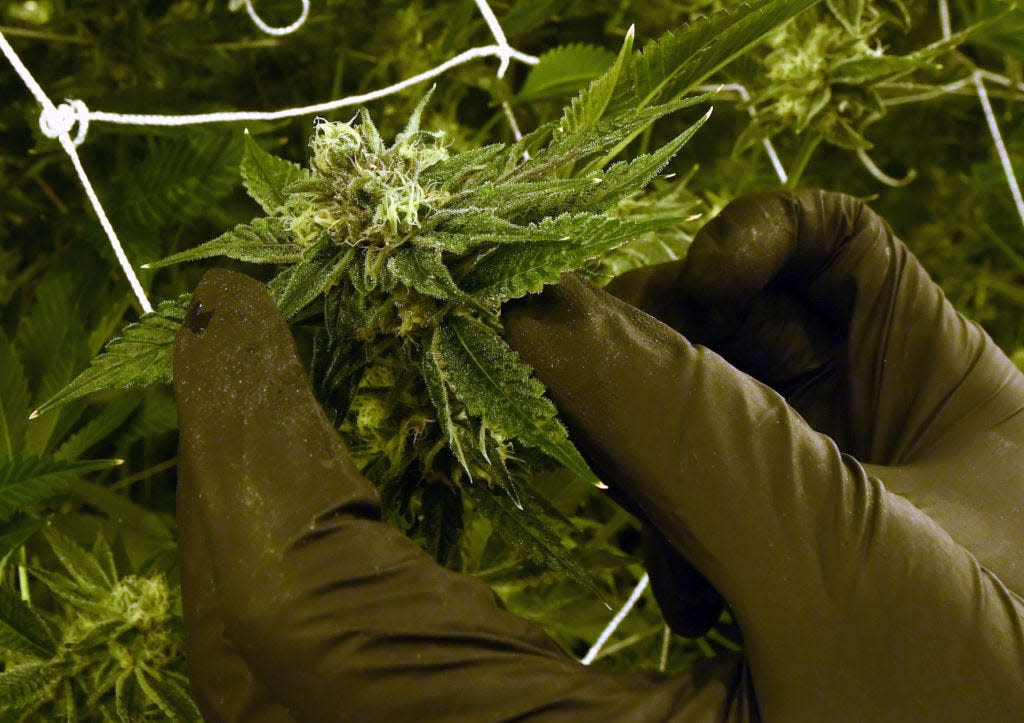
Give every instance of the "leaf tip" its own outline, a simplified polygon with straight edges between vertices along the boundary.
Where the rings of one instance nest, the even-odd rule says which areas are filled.
[[[126,460],[122,458],[118,458],[113,460],[114,464],[114,466],[119,466],[125,463]]]
[[[610,489],[608,485],[599,480],[597,480],[594,484],[594,486],[598,489],[605,490]]]
[[[631,24],[626,33],[625,38],[630,41],[634,38],[635,34],[635,23]]]
[[[39,417],[41,413],[41,408],[37,408],[29,415],[28,419],[31,420],[35,419]]]
[[[143,269],[148,269],[150,268],[150,264],[148,263],[147,263],[140,265],[140,268]]]

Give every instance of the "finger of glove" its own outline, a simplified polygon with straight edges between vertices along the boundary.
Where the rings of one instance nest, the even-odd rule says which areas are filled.
[[[197,513],[194,489],[182,478],[177,489],[177,525],[186,654],[191,690],[205,720],[214,723],[222,721],[245,721],[255,723],[294,723],[295,719],[281,706],[272,699],[269,692],[256,678],[252,669],[227,638],[204,533]]]
[[[926,720],[944,716],[1015,715],[1024,703],[1024,606],[926,515],[873,480],[829,438],[812,430],[781,396],[649,316],[571,276],[538,296],[505,304],[503,315],[507,339],[547,387],[574,441],[602,480],[632,498],[661,533],[721,591],[742,627],[762,713],[767,720]]]
[[[755,195],[734,201],[697,235],[679,278],[678,306],[697,305],[715,326],[728,358],[785,394],[815,428],[834,437],[842,449],[866,461],[882,464],[902,464],[923,456],[945,439],[963,436],[1007,418],[1024,407],[1024,378],[979,326],[957,313],[911,252],[876,213],[854,197],[820,191]]]
[[[727,670],[699,690],[689,675],[663,680],[640,675],[611,675],[579,666],[537,627],[500,609],[488,585],[441,568],[408,538],[377,520],[378,508],[372,485],[353,467],[347,451],[312,395],[287,326],[264,287],[246,276],[211,270],[200,283],[193,297],[202,309],[176,338],[174,368],[181,434],[178,468],[200,519],[226,636],[274,697],[299,721],[564,719],[568,714],[595,721],[661,721],[697,698],[716,710],[725,704]]]

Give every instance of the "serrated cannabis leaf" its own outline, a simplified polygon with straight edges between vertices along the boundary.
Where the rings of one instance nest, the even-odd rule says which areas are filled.
[[[334,249],[324,246],[307,258],[287,269],[269,283],[268,288],[286,318],[291,318],[317,297],[329,290],[345,272],[355,257],[354,249]]]
[[[255,141],[246,129],[244,136],[243,154],[240,169],[243,182],[248,193],[263,209],[267,214],[274,215],[288,199],[287,190],[289,186],[308,177],[308,172],[296,164],[268,153]]]
[[[101,390],[149,385],[158,382],[170,382],[172,377],[172,353],[174,338],[183,321],[190,295],[184,294],[175,299],[161,302],[154,311],[144,314],[138,321],[124,328],[122,335],[110,341],[99,356],[93,359],[90,366],[69,384],[39,407],[32,415],[36,416],[59,406]]]
[[[23,458],[19,455],[0,462],[0,522],[4,522],[17,512],[30,508],[58,495],[66,493],[75,479],[86,473],[119,465],[122,459],[73,461],[47,457],[28,456]]]
[[[55,641],[49,629],[44,622],[18,595],[13,589],[4,584],[0,584],[0,655],[7,658],[47,659],[55,653]]]
[[[522,509],[507,495],[486,490],[479,485],[468,485],[463,488],[470,496],[475,506],[492,524],[496,532],[507,542],[520,550],[531,562],[560,572],[572,580],[600,595],[600,591],[591,577],[573,558],[571,553],[562,542],[559,536],[532,510],[528,512]]]
[[[27,381],[21,361],[13,343],[0,330],[0,460],[11,458],[21,447],[24,439],[30,400]]]
[[[143,268],[157,269],[183,262],[218,256],[222,256],[252,263],[268,263],[277,264],[296,263],[303,258],[303,247],[288,240],[290,236],[285,222],[277,218],[256,218],[249,224],[241,224],[215,239],[190,249],[144,265]]]
[[[16,710],[30,705],[37,700],[46,696],[50,688],[60,680],[63,672],[53,662],[30,662],[15,666],[0,673],[0,710]]]
[[[591,83],[589,87],[574,98],[566,108],[558,127],[563,133],[570,133],[578,129],[596,125],[601,119],[612,97],[622,70],[632,52],[635,29],[632,25],[626,33],[620,52],[606,72]]]
[[[529,242],[501,247],[483,259],[463,281],[468,291],[484,299],[503,301],[540,291],[545,284],[557,282],[562,272],[577,269],[587,260],[597,257],[632,239],[654,230],[678,224],[681,220],[677,218],[660,219],[639,223],[590,214],[575,214],[545,220],[538,225],[540,232],[561,237],[559,241]]]
[[[476,320],[458,316],[448,318],[447,323],[440,328],[438,338],[438,355],[442,360],[453,394],[466,405],[470,412],[483,418],[486,424],[509,438],[516,438],[545,452],[581,477],[596,485],[599,481],[569,439],[566,430],[557,419],[554,405],[544,397],[544,387],[532,374],[530,368],[518,360],[518,356],[496,332]]]

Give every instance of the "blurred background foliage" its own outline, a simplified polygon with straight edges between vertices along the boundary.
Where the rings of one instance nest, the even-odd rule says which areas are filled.
[[[175,409],[168,388],[99,395],[28,423],[27,414],[73,378],[106,341],[140,312],[63,150],[39,132],[37,104],[5,62],[0,67],[0,316],[0,590],[0,623],[28,603],[49,636],[18,648],[0,624],[0,640],[7,671],[28,661],[63,664],[61,677],[0,682],[0,720],[55,716],[194,717],[174,691],[183,685],[180,647],[164,634],[148,668],[123,651],[134,627],[109,630],[82,613],[82,601],[59,591],[99,575],[87,560],[110,555],[93,606],[124,607],[124,596],[146,589],[152,617],[130,621],[148,641],[155,625],[179,634],[180,614],[172,603],[151,605],[157,579],[178,595],[174,553]],[[633,267],[681,257],[696,230],[735,196],[781,186],[830,188],[863,197],[892,224],[961,311],[982,325],[1019,365],[1024,362],[1024,233],[970,76],[984,69],[988,91],[1019,178],[1022,174],[1024,11],[1008,0],[949,0],[952,39],[944,43],[938,2],[930,0],[828,0],[774,33],[722,71],[714,116],[647,192],[621,203],[619,214],[635,217],[682,209],[694,219],[669,233],[637,239],[601,261],[607,279]],[[53,100],[80,98],[97,111],[178,113],[285,108],[372,90],[428,69],[492,36],[472,0],[313,0],[310,18],[298,32],[280,39],[261,34],[235,2],[164,0],[1,0],[0,28]],[[543,58],[535,69],[513,62],[505,79],[495,78],[495,60],[466,64],[441,77],[422,125],[445,131],[456,150],[513,138],[500,103],[508,101],[524,131],[556,116],[570,96],[609,65],[631,23],[637,26],[637,45],[700,15],[736,6],[719,0],[495,0],[491,3],[513,47]],[[198,244],[255,215],[238,178],[242,126],[155,128],[93,123],[79,152],[130,258],[137,266]],[[605,600],[520,558],[475,517],[455,565],[487,579],[512,610],[538,621],[571,652],[581,657],[611,615],[641,576],[637,522],[602,497],[554,478],[536,492],[573,524],[558,531],[606,591]],[[700,641],[669,640],[650,592],[612,640],[598,664],[616,668],[681,670],[697,657],[737,646],[728,619]],[[306,164],[312,117],[247,126],[272,153]],[[153,302],[191,290],[209,263],[138,272]],[[368,105],[385,139],[401,128],[423,90],[425,84]],[[671,116],[632,142],[625,157],[662,145],[690,121]],[[261,0],[258,11],[270,24],[287,25],[299,12],[296,0]],[[784,185],[764,152],[764,140],[772,141],[790,177]],[[327,115],[332,120],[350,120],[354,108]],[[264,279],[262,268],[231,264]],[[747,102],[731,86],[745,86]]]

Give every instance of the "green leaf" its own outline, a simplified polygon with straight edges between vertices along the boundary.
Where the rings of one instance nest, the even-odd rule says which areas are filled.
[[[616,55],[605,48],[579,43],[557,47],[542,54],[538,63],[531,67],[525,81],[516,96],[516,101],[526,101],[561,96],[577,91],[586,83],[602,75],[615,60]]]
[[[0,674],[0,710],[15,710],[27,707],[36,701],[47,696],[54,685],[64,676],[59,663],[47,661],[45,662],[31,662],[9,668]]]
[[[748,4],[743,4],[730,12],[722,11],[709,18],[701,18],[676,31],[668,31],[656,40],[648,42],[620,83],[620,87],[629,90],[617,94],[613,104],[616,113],[625,108],[640,108],[657,103],[667,103],[684,95],[788,20],[817,4],[821,0],[761,0]]]
[[[222,256],[253,263],[285,264],[298,262],[302,259],[304,247],[299,244],[281,240],[291,238],[285,220],[277,218],[256,218],[249,224],[240,224],[233,229],[210,241],[159,260],[144,264],[143,268],[156,269],[183,262],[218,256]]]
[[[445,301],[453,301],[473,309],[485,315],[494,315],[494,311],[460,289],[442,260],[440,250],[416,246],[406,245],[396,251],[388,261],[388,267],[399,281],[421,293]]]
[[[52,523],[43,528],[43,535],[67,571],[77,584],[86,592],[99,594],[112,588],[116,581],[116,577],[109,576],[100,561],[70,538],[61,532]]]
[[[557,282],[562,272],[579,268],[586,260],[597,257],[636,237],[657,229],[677,224],[683,219],[676,218],[655,219],[643,222],[633,222],[592,214],[566,214],[553,219],[547,219],[538,225],[544,232],[560,234],[560,241],[529,242],[500,247],[482,259],[462,281],[468,292],[485,299],[503,301],[541,290],[545,284]]]
[[[826,0],[829,9],[832,13],[844,26],[851,33],[857,34],[859,30],[864,8],[864,0]]]
[[[665,104],[681,98],[702,82],[768,35],[772,31],[821,0],[760,0],[751,4],[743,4],[730,13],[723,10],[708,18],[700,18],[678,30],[665,32],[659,39],[648,42],[640,53],[634,56],[627,73],[623,73],[607,111],[608,116],[628,115],[655,104]],[[643,128],[631,131],[598,161],[587,168],[602,167],[619,153]]]
[[[107,438],[125,422],[139,406],[142,400],[139,396],[125,396],[114,400],[102,407],[98,414],[82,426],[57,449],[53,456],[61,459],[72,460],[77,459],[92,447]]]
[[[356,249],[350,247],[340,248],[328,241],[322,243],[309,257],[286,269],[268,283],[268,290],[275,299],[283,315],[289,319],[294,316],[316,298],[330,289],[337,282],[356,256]]]
[[[268,153],[254,140],[247,129],[244,134],[243,151],[240,170],[244,185],[249,194],[262,208],[269,215],[274,215],[287,200],[286,190],[290,184],[308,178],[308,172],[296,164]]]
[[[537,515],[532,506],[521,509],[503,492],[496,492],[477,484],[464,486],[463,490],[468,493],[479,512],[491,522],[495,531],[509,544],[519,549],[532,562],[559,572],[600,595],[600,591],[590,576],[573,558],[571,553],[559,536],[545,520]]]
[[[56,653],[56,646],[52,635],[42,619],[21,599],[16,591],[7,585],[0,584],[0,652],[5,657],[11,657],[41,659],[49,659]]]
[[[84,502],[100,511],[120,526],[131,528],[143,534],[156,539],[169,541],[173,539],[173,532],[157,513],[133,502],[128,496],[112,491],[104,486],[83,480],[77,480],[71,484],[71,491]]]
[[[457,548],[463,525],[463,508],[461,493],[457,490],[442,484],[431,484],[423,493],[421,502],[422,508],[422,524],[421,535],[424,539],[427,551],[442,565],[447,564],[453,551]]]
[[[0,463],[0,522],[8,520],[15,513],[39,504],[48,499],[67,492],[73,480],[86,473],[119,465],[122,460],[99,460],[77,461],[61,460],[53,457],[17,456]]]
[[[0,329],[0,461],[13,458],[23,444],[30,402],[27,380],[18,354],[13,344]]]
[[[437,423],[447,439],[451,450],[468,475],[471,482],[473,478],[467,455],[463,447],[453,418],[452,407],[448,389],[447,376],[442,367],[441,337],[439,329],[431,334],[429,344],[424,346],[420,359],[420,367],[429,395],[437,414]]]
[[[19,515],[14,517],[9,521],[0,526],[0,566],[8,555],[23,544],[42,527],[43,521],[32,517]]]
[[[584,206],[585,210],[602,211],[612,207],[617,203],[639,191],[658,175],[678,152],[711,117],[712,108],[706,114],[670,142],[653,153],[641,155],[631,161],[614,165],[603,174],[601,183]]]
[[[238,183],[238,169],[242,151],[241,139],[236,132],[205,129],[192,129],[183,137],[154,141],[151,152],[128,173],[122,176],[114,189],[112,207],[116,209],[115,224],[120,220],[150,232],[170,224],[179,223],[199,215],[212,204],[229,195]]]
[[[518,360],[518,354],[495,332],[480,322],[466,317],[450,315],[438,332],[437,354],[455,396],[465,404],[470,413],[482,417],[487,425],[507,438],[516,438],[543,451],[592,484],[600,483],[571,441],[563,425],[557,420],[555,406],[544,396],[544,387],[532,374],[530,368]]]
[[[190,295],[184,294],[175,299],[161,302],[154,311],[144,314],[139,321],[124,328],[122,335],[110,341],[100,355],[92,360],[90,367],[37,409],[33,416],[101,390],[142,386],[160,382],[170,382],[172,378],[172,353],[174,338],[183,321]]]
[[[573,98],[564,111],[559,126],[560,131],[570,133],[579,129],[594,126],[600,121],[613,95],[623,67],[632,51],[635,28],[631,26],[626,34],[618,56],[603,75],[590,84],[589,88]]]

